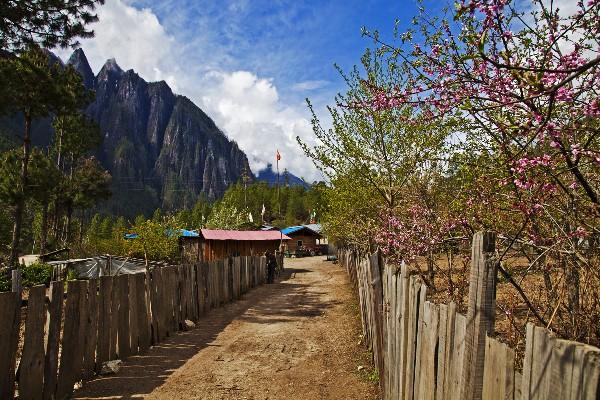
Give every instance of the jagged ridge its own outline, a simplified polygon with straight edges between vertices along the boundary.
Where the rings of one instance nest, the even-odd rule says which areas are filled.
[[[137,213],[141,209],[146,212],[157,206],[169,209],[192,205],[202,193],[210,199],[217,199],[230,184],[238,180],[245,168],[249,168],[246,156],[233,141],[229,140],[208,116],[188,98],[174,94],[165,81],[148,83],[132,70],[123,71],[114,59],[109,59],[95,77],[83,50],[78,48],[67,61],[82,75],[86,87],[96,90],[96,100],[87,108],[87,113],[100,125],[104,140],[99,156],[102,163],[112,173],[114,193],[110,211],[121,214]]]

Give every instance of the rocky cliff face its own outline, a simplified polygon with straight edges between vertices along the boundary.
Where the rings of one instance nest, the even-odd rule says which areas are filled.
[[[148,83],[132,70],[123,71],[113,59],[107,61],[98,74],[94,76],[83,51],[79,49],[73,53],[68,62],[81,73],[86,86],[96,91],[96,98],[86,111],[100,126],[104,139],[99,155],[100,160],[113,176],[113,197],[110,206],[112,212],[129,215],[159,207],[170,209],[192,205],[201,194],[211,199],[219,198],[230,184],[238,180],[244,168],[249,168],[246,156],[238,147],[236,143],[229,140],[206,114],[186,97],[175,95],[164,81]]]

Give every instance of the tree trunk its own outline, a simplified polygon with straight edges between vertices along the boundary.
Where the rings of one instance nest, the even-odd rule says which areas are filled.
[[[451,245],[450,246],[447,253],[448,263],[448,291],[451,297],[452,299],[454,295],[454,284],[452,275],[453,271],[453,253]]]
[[[85,217],[85,210],[82,209],[81,212],[79,228],[78,241],[79,244],[81,245],[83,241],[83,233]]]
[[[74,198],[70,197],[67,205],[65,226],[64,235],[64,240],[65,246],[70,243],[71,235],[71,225],[73,210],[73,199]],[[74,156],[72,152],[70,154],[70,162],[69,179],[71,186],[73,181],[74,171]]]
[[[58,135],[58,140],[57,163],[57,167],[59,170],[60,172],[61,168],[61,164],[62,146],[62,142],[63,130],[64,129],[60,128],[57,133]]]
[[[59,214],[57,200],[54,201],[52,216],[53,214],[52,221],[52,233],[56,244],[57,243],[59,242]]]
[[[44,254],[46,251],[47,240],[48,228],[48,210],[49,206],[47,201],[43,203],[42,214],[41,228],[40,239],[40,254]]]
[[[23,156],[21,168],[21,174],[20,178],[21,182],[21,195],[15,204],[14,215],[14,221],[10,256],[8,265],[12,267],[18,264],[19,247],[22,224],[22,218],[25,206],[25,196],[28,177],[28,165],[31,149],[30,137],[31,125],[31,116],[30,112],[25,112],[25,125],[23,141]]]
[[[434,258],[434,254],[432,250],[428,254],[427,258],[428,274],[428,278],[433,289],[435,289],[435,279]]]
[[[563,260],[563,265],[565,273],[565,283],[567,290],[567,302],[572,328],[571,336],[576,337],[578,331],[577,326],[577,322],[579,317],[580,293],[580,278],[577,260],[573,257],[565,257]]]
[[[71,225],[73,208],[71,204],[70,203],[67,207],[67,211],[66,215],[65,226],[64,241],[65,247],[70,241],[71,229]]]

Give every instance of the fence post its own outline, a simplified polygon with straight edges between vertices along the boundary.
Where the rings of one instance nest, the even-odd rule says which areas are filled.
[[[21,272],[17,269],[13,269],[11,272],[11,291],[19,294],[20,296],[22,293],[22,281]]]
[[[2,316],[2,324],[0,324],[0,398],[5,399],[13,399],[15,388],[15,377],[16,355],[19,339],[19,332],[21,316],[21,298],[19,294],[11,292],[0,292],[0,316]]]
[[[381,267],[382,257],[378,251],[370,256],[367,264],[370,281],[369,283],[372,295],[371,302],[375,327],[374,325],[373,351],[375,363],[380,377],[380,388],[385,388],[385,365],[384,361],[385,349],[384,351],[385,342],[383,330],[383,315],[384,311],[383,296],[383,284],[381,274],[382,265]]]
[[[465,342],[465,349],[462,373],[462,385],[460,398],[466,400],[481,400],[482,393],[485,353],[486,335],[493,332],[495,317],[496,272],[497,268],[495,256],[495,243],[496,235],[491,232],[477,232],[473,237],[467,322]]]

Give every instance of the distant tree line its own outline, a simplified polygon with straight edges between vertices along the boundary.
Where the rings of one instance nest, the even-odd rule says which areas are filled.
[[[109,254],[143,258],[152,260],[177,261],[179,256],[177,242],[180,230],[221,229],[246,230],[258,229],[262,224],[269,224],[281,228],[294,225],[309,223],[318,219],[322,209],[322,192],[325,188],[324,184],[318,183],[308,188],[300,186],[284,186],[278,190],[264,182],[248,184],[245,190],[243,183],[239,182],[229,187],[221,199],[211,203],[202,196],[192,208],[169,212],[157,209],[150,218],[139,214],[132,222],[121,216],[94,214],[85,230],[81,243],[75,246],[76,253],[82,256],[91,256],[101,254]],[[278,212],[281,203],[281,213]],[[262,215],[263,205],[265,211]]]

